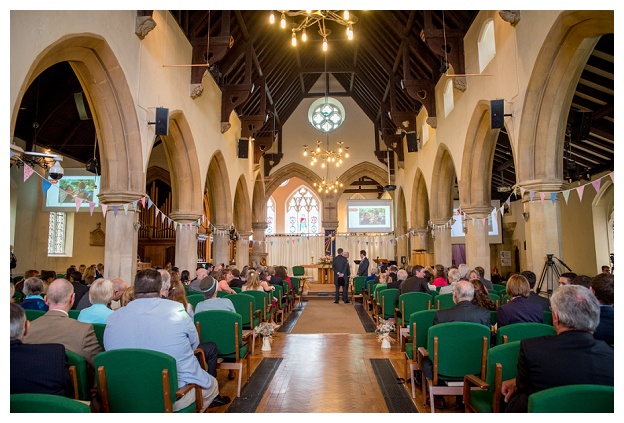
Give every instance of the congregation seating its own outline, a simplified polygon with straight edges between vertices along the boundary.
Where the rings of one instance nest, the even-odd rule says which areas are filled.
[[[570,385],[551,388],[540,391],[533,394],[528,397],[528,413],[614,413],[614,386],[609,386],[585,384],[578,385]]]
[[[248,339],[251,335],[252,341],[251,346],[251,352],[253,353],[255,349],[256,335],[254,328],[260,323],[262,310],[257,307],[255,297],[242,293],[240,294],[231,294],[226,297],[228,299],[233,303],[236,313],[240,314],[242,319],[243,337],[242,339]]]
[[[397,307],[395,308],[394,319],[397,329],[397,334],[399,341],[399,345],[402,349],[403,339],[409,332],[411,315],[416,311],[427,310],[431,309],[432,301],[431,295],[423,292],[407,292],[399,296]]]
[[[44,315],[46,312],[42,310],[28,309],[25,310],[27,320],[32,322],[34,320]]]
[[[451,308],[455,306],[455,303],[453,299],[453,295],[452,293],[449,293],[445,294],[440,294],[436,295],[434,299],[434,303],[436,304],[436,309],[439,310]]]
[[[521,323],[515,323],[503,326],[497,330],[496,339],[496,344],[499,345],[504,344],[508,342],[519,341],[523,339],[547,335],[555,335],[556,333],[555,328],[551,325],[533,322],[523,322]]]
[[[90,390],[88,384],[87,366],[85,358],[81,355],[66,349],[66,354],[68,358],[70,376],[72,380],[74,391],[74,399],[79,400],[88,400],[90,397]]]
[[[366,281],[366,276],[357,276],[353,278],[351,289],[351,301],[355,307],[355,299],[363,299],[364,295],[363,290],[364,292]]]
[[[192,305],[194,311],[195,309],[199,303],[205,300],[203,293],[190,293],[192,294],[188,294],[186,298],[188,303]]]
[[[30,393],[26,394],[10,394],[10,413],[91,413],[90,407],[86,403],[62,396],[46,394],[35,394]]]
[[[395,311],[397,304],[396,296],[399,289],[393,288],[390,289],[386,288],[379,292],[379,308],[377,316],[377,324],[379,324],[386,320],[394,319],[395,315]]]
[[[437,310],[423,310],[415,312],[410,315],[409,337],[405,344],[405,380],[411,379],[412,398],[416,398],[416,393],[415,386],[416,378],[415,371],[422,371],[422,362],[418,354],[418,349],[427,345],[428,330],[432,325]],[[408,371],[408,364],[409,366],[409,374]]]

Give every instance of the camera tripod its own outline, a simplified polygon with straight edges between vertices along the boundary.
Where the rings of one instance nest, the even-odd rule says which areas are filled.
[[[556,283],[559,283],[560,272],[553,260],[553,256],[558,261],[571,272],[572,270],[563,262],[552,254],[547,254],[547,260],[542,271],[538,286],[536,292],[538,294],[540,293],[545,280],[547,284],[546,287],[546,291],[549,298],[552,295],[554,283],[553,281],[553,277],[556,276]]]

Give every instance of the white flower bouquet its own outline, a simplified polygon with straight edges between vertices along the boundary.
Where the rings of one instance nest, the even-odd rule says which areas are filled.
[[[274,333],[276,330],[278,326],[274,323],[268,322],[262,322],[254,328],[254,330],[255,334],[260,335],[264,337],[271,337]]]
[[[395,330],[395,326],[394,323],[385,321],[377,326],[375,332],[377,334],[378,342],[382,342],[385,338],[391,342],[395,342],[395,340],[389,336],[390,333]]]

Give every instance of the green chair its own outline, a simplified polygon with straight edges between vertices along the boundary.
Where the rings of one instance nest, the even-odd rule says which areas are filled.
[[[583,384],[579,385],[569,385],[556,387],[543,390],[530,395],[528,398],[528,413],[614,413],[614,386]]]
[[[285,322],[286,303],[285,305],[283,286],[277,285],[271,285],[276,289],[271,292],[271,296],[276,299],[276,307],[274,316],[276,323],[279,315],[281,323]]]
[[[503,400],[501,389],[503,381],[515,378],[517,374],[517,369],[520,341],[516,341],[493,347],[488,352],[486,372],[486,379],[484,380],[474,375],[465,375],[464,380],[463,402],[466,412],[493,413],[498,413],[503,412],[506,404]]]
[[[81,311],[82,310],[78,310],[70,309],[68,313],[68,316],[73,319],[77,320],[78,317]]]
[[[548,310],[544,310],[543,312],[544,320],[544,324],[547,324],[552,325],[553,323],[552,315],[552,311]]]
[[[228,295],[230,295],[230,293],[225,291],[217,291],[217,298],[224,298]]]
[[[195,309],[199,303],[205,300],[205,297],[203,293],[193,293],[195,294],[191,294],[187,295],[187,302],[192,305],[193,309],[194,311]]]
[[[103,351],[104,349],[103,339],[105,328],[106,328],[106,324],[96,323],[92,323],[97,339]]]
[[[363,297],[365,309],[367,312],[371,308],[373,296],[373,292],[374,280],[370,280],[366,282],[363,294]]]
[[[353,278],[353,280],[351,292],[351,300],[354,305],[355,305],[355,298],[359,298],[363,299],[363,292],[366,282],[366,277],[364,276],[357,276]]]
[[[44,315],[46,312],[41,310],[27,309],[26,308],[25,312],[27,320],[31,322]]]
[[[66,278],[66,274],[64,273],[57,273],[56,277],[59,278]]]
[[[432,301],[431,295],[423,292],[407,292],[399,296],[397,307],[394,314],[395,323],[397,327],[397,332],[401,349],[403,342],[402,338],[409,334],[410,318],[411,314],[418,311],[431,309]]]
[[[236,313],[240,314],[242,319],[243,339],[246,339],[250,336],[252,336],[252,353],[255,351],[256,335],[254,328],[260,323],[262,310],[256,306],[256,300],[254,296],[248,295],[245,292],[240,294],[231,294],[226,297],[228,299],[233,303]]]
[[[236,293],[240,293],[242,292],[242,288],[238,287],[232,287],[230,288],[236,292]]]
[[[387,283],[377,283],[374,287],[372,298],[372,314],[373,320],[378,321],[377,315],[378,317],[380,310],[380,300],[379,293],[383,290],[387,289]]]
[[[439,395],[462,395],[464,375],[479,374],[482,379],[485,375],[486,360],[490,342],[490,327],[481,324],[469,322],[450,322],[434,325],[429,328],[426,348],[420,347],[418,351],[420,363],[428,355],[432,361],[433,365],[432,379],[428,379],[423,371],[422,380],[422,393],[424,406],[427,398],[426,391],[429,390],[429,396],[431,412],[435,413],[434,396]]]
[[[18,304],[22,302],[25,298],[26,297],[24,293],[16,290],[13,296],[14,302]]]
[[[68,358],[69,367],[69,371],[74,387],[74,399],[79,400],[90,400],[87,371],[87,366],[85,358],[81,355],[66,349],[66,354]]]
[[[256,300],[256,309],[263,310],[260,314],[261,319],[266,322],[271,320],[271,304],[270,297],[269,293],[263,291],[249,290],[242,292],[246,295],[253,296]]]
[[[505,294],[506,292],[506,286],[502,284],[493,284],[493,288],[497,293],[501,294]]]
[[[220,310],[210,310],[195,314],[194,319],[201,342],[216,342],[219,353],[218,357],[224,360],[217,365],[219,369],[238,370],[238,382],[237,397],[240,397],[243,366],[243,360],[246,359],[247,365],[247,376],[246,381],[249,381],[250,363],[250,357],[248,344],[242,341],[242,317],[237,313]]]
[[[532,322],[524,322],[522,323],[515,323],[503,326],[498,328],[496,336],[496,344],[499,345],[504,344],[508,342],[519,341],[523,339],[556,334],[555,328],[548,324]]]
[[[492,290],[488,294],[489,299],[496,305],[497,309],[499,305],[500,305],[501,301],[500,295]]]
[[[427,341],[428,329],[432,326],[437,310],[423,310],[412,313],[409,318],[410,323],[409,328],[409,338],[410,342],[405,342],[405,380],[408,380],[408,362],[409,364],[409,377],[411,380],[412,398],[416,398],[415,383],[415,379],[414,370],[422,370],[422,362],[419,361],[418,350],[421,347],[426,347]]]
[[[292,271],[293,276],[297,277],[301,276],[305,276],[305,268],[302,266],[293,266]]]
[[[10,394],[10,413],[91,413],[90,406],[82,402],[69,398],[57,395],[43,394]]]
[[[294,307],[294,296],[290,286],[289,282],[284,280],[282,284],[284,291],[284,295],[285,303],[287,308],[287,312],[290,313]]]
[[[451,308],[455,306],[455,303],[453,299],[453,295],[452,293],[448,293],[446,294],[439,294],[434,298],[434,302],[436,305],[436,309],[439,310]]]
[[[17,288],[17,283],[23,280],[24,280],[24,276],[22,274],[21,276],[17,276],[12,279],[12,281],[16,286]]]
[[[292,276],[293,277],[290,277],[292,285],[292,294],[294,298],[295,303],[296,302],[298,301],[300,305],[301,304],[302,294],[302,286],[300,278]]]
[[[491,310],[490,313],[491,318],[490,323],[490,324],[492,327],[496,325],[497,323],[497,311],[495,310]]]
[[[143,349],[119,349],[98,353],[94,360],[98,378],[97,383],[104,413],[140,413],[173,412],[173,404],[177,398],[181,397],[195,388],[196,401],[178,412],[194,412],[202,410],[203,400],[200,387],[194,384],[189,384],[179,388],[176,361],[171,355],[156,351]]]
[[[398,304],[397,299],[397,295],[398,289],[394,288],[389,289],[387,288],[379,292],[380,312],[377,319],[377,324],[381,324],[382,320],[394,319],[395,315],[395,310]],[[397,334],[398,337],[398,331]]]

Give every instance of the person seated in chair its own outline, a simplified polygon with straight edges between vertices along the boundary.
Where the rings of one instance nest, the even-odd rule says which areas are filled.
[[[232,312],[236,312],[235,308],[231,300],[227,298],[219,298],[217,295],[218,287],[218,283],[212,276],[208,275],[201,282],[199,287],[204,296],[205,300],[198,303],[195,308],[195,312],[197,313],[210,310],[223,310]]]
[[[44,284],[42,280],[37,277],[29,277],[24,281],[23,292],[26,297],[20,304],[23,309],[28,309],[48,311],[48,307],[45,302],[43,297],[44,291]]]
[[[104,346],[107,351],[125,348],[137,348],[154,350],[170,355],[176,360],[179,387],[192,383],[198,384],[202,389],[203,405],[204,409],[224,405],[230,402],[229,397],[219,395],[219,387],[216,378],[208,372],[203,370],[194,354],[194,350],[199,347],[199,337],[193,321],[180,303],[166,299],[167,292],[163,292],[163,284],[161,274],[156,269],[145,269],[136,274],[134,284],[135,300],[116,311],[108,318],[106,330],[104,334]],[[173,412],[187,407],[195,401],[195,393],[193,389],[173,404]]]
[[[527,279],[530,289],[528,300],[535,303],[539,304],[543,311],[550,311],[550,299],[543,297],[537,293],[534,289],[537,281],[535,273],[531,271],[524,271],[520,274]]]
[[[600,304],[600,318],[599,323],[593,335],[595,339],[602,340],[613,347],[614,343],[614,278],[613,274],[607,273],[600,273],[592,279],[590,290],[596,297]]]
[[[525,322],[532,322],[543,323],[543,311],[540,305],[529,300],[530,287],[526,278],[521,275],[512,275],[509,279],[506,285],[506,292],[510,299],[509,302],[500,306],[497,311],[497,327],[500,328],[509,324]]]
[[[551,335],[524,339],[520,341],[517,378],[502,382],[502,392],[507,403],[506,412],[528,412],[528,398],[531,394],[553,387],[580,384],[614,385],[614,350],[603,341],[594,339],[593,334],[600,320],[600,304],[594,295],[585,287],[578,285],[567,285],[557,288],[551,298],[551,304],[556,335]]]

